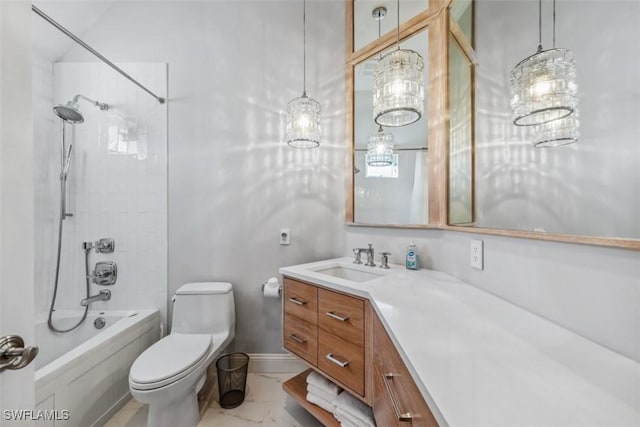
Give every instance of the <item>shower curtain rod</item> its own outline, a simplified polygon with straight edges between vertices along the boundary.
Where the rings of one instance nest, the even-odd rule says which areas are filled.
[[[160,104],[164,104],[166,102],[165,98],[156,95],[124,71],[109,60],[72,33],[35,6],[36,5],[32,5],[32,11],[77,43],[126,78],[148,93],[148,94],[157,99]]]

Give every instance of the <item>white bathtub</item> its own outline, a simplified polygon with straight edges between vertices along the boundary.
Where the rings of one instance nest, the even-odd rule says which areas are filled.
[[[129,400],[128,375],[130,367],[139,354],[160,338],[161,332],[160,313],[156,310],[138,310],[134,311],[90,311],[86,320],[77,330],[62,334],[50,332],[45,319],[36,323],[36,343],[41,349],[35,361],[36,366],[35,381],[37,409],[69,410],[70,420],[38,422],[38,426],[58,426],[78,427],[101,426]],[[56,312],[54,319],[56,326],[60,327],[81,317],[82,312]],[[96,329],[93,320],[101,316],[107,321],[103,329]]]

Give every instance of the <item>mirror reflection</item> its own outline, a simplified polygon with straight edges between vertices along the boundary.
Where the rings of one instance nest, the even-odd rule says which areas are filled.
[[[371,137],[379,136],[380,127],[374,122],[372,97],[373,73],[379,54],[356,65],[354,72],[354,217],[355,223],[380,224],[410,224],[420,225],[428,223],[428,191],[427,98],[427,65],[428,31],[423,31],[400,43],[402,49],[411,49],[419,53],[425,60],[423,80],[425,88],[424,105],[424,112],[419,120],[407,126],[382,128],[384,134],[393,136],[393,151],[390,155],[390,164],[379,166],[372,159],[372,153],[367,157],[368,146]]]
[[[478,1],[475,5],[475,45],[478,63],[475,82],[476,100],[475,185],[476,225],[482,227],[581,235],[640,238],[640,80],[640,51],[634,46],[640,38],[640,2],[610,0],[581,2],[556,0],[555,47],[571,49],[575,56],[579,114],[579,137],[574,144],[545,148],[533,147],[543,129],[535,126],[515,126],[511,103],[510,72],[519,62],[535,52],[538,44],[538,1]],[[553,2],[544,0],[542,4],[542,44],[544,50],[553,48]],[[461,172],[452,168],[452,174]],[[462,179],[452,175],[451,180]]]

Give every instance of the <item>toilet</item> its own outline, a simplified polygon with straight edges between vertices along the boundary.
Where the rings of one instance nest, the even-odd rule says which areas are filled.
[[[142,353],[134,362],[129,372],[129,388],[134,399],[149,406],[147,427],[195,427],[200,419],[197,400],[197,394],[204,384],[208,367],[235,336],[235,310],[232,284],[223,282],[199,282],[185,284],[178,289],[173,299],[172,332],[154,344]]]

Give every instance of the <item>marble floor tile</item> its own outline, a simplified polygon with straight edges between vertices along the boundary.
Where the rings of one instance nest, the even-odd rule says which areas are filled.
[[[125,406],[108,421],[105,427],[146,427],[147,416],[148,412],[148,406],[131,399]]]
[[[295,373],[249,373],[247,379],[247,389],[244,403],[235,409],[222,409],[216,400],[207,410],[197,427],[319,427],[323,426],[316,419],[300,406],[282,390],[282,383],[295,375]],[[132,399],[107,423],[104,427],[146,427],[148,408]]]
[[[266,402],[284,402],[287,394],[282,391],[282,383],[286,381],[293,376],[293,374],[271,373],[252,373],[248,379],[245,401]]]
[[[322,424],[318,421],[314,417],[291,398],[287,397],[286,403],[282,406],[272,406],[268,411],[261,427],[322,427]]]

